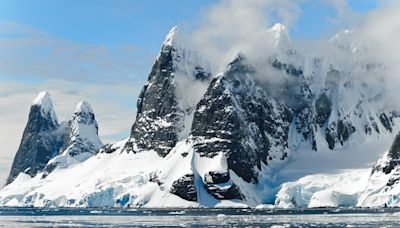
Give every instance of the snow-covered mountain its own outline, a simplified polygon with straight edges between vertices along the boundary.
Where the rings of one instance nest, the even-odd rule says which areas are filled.
[[[373,167],[366,187],[364,193],[360,197],[358,204],[359,206],[370,207],[399,207],[400,205],[399,194],[400,196],[400,187],[399,183],[400,177],[400,134],[398,134],[395,139],[389,151],[388,151],[375,163]]]
[[[41,92],[33,102],[30,111],[27,125],[26,125],[20,146],[13,162],[10,174],[7,180],[7,184],[11,183],[21,172],[34,176],[43,169],[49,160],[57,153],[61,146],[60,138],[57,131],[60,125],[54,110],[50,94],[46,92]]]
[[[355,172],[348,174],[330,174],[326,177],[314,174],[346,168],[364,168],[389,146],[399,128],[399,108],[388,103],[382,66],[368,59],[357,57],[368,50],[351,44],[348,31],[340,33],[330,40],[330,44],[340,58],[312,56],[303,53],[291,43],[286,26],[278,24],[266,31],[266,42],[272,43],[272,49],[256,60],[250,53],[238,53],[221,73],[213,75],[210,64],[200,53],[188,47],[180,36],[178,28],[174,27],[168,34],[137,102],[137,115],[128,139],[102,146],[97,133],[97,123],[89,104],[83,102],[79,104],[72,118],[68,123],[58,124],[50,102],[34,102],[28,125],[33,138],[45,132],[52,139],[48,142],[24,137],[14,162],[8,183],[0,192],[0,204],[22,206],[144,206],[148,207],[179,206],[255,206],[262,203],[276,202],[279,206],[338,206],[355,204],[363,192],[364,176]],[[34,156],[46,158],[41,162],[20,164],[24,157],[34,158]],[[363,182],[356,188],[343,190],[340,186]],[[32,125],[36,117],[40,117],[40,126]],[[23,148],[40,148],[44,142],[47,150]],[[308,173],[313,175],[295,181]],[[39,110],[32,114],[33,107]],[[343,55],[348,59],[342,62]]]
[[[319,174],[306,176],[293,182],[284,183],[277,195],[275,205],[279,207],[287,208],[300,207],[381,207],[399,207],[400,203],[399,198],[400,190],[399,186],[400,174],[400,165],[399,161],[400,155],[400,134],[398,134],[392,144],[390,148],[374,165],[371,169],[362,169],[346,171],[334,174]]]
[[[11,183],[21,173],[27,174],[33,177],[45,170],[45,175],[59,167],[64,167],[74,161],[82,162],[94,154],[101,148],[102,144],[98,135],[98,128],[93,111],[88,103],[83,101],[79,103],[71,120],[67,122],[63,122],[59,123],[54,109],[50,94],[46,91],[39,93],[32,104],[27,125],[22,138],[20,147],[15,157],[14,161],[7,183]]]
[[[43,177],[47,176],[52,171],[57,168],[66,168],[72,164],[82,162],[89,158],[99,151],[103,144],[100,140],[98,134],[98,125],[94,114],[90,104],[82,100],[77,106],[72,117],[67,123],[63,123],[59,130],[62,134],[63,144],[60,150],[60,154],[50,160],[45,167]]]
[[[143,150],[156,150],[160,156],[166,156],[171,149],[175,146],[178,141],[188,136],[190,126],[193,116],[193,110],[196,103],[196,95],[199,100],[202,95],[202,91],[195,91],[202,87],[202,82],[209,80],[211,74],[210,65],[196,52],[181,46],[178,28],[174,26],[167,36],[163,44],[159,55],[156,60],[149,76],[148,81],[140,93],[137,105],[137,116],[131,131],[131,136],[126,145],[126,150],[137,152]],[[199,93],[195,95],[189,93]]]

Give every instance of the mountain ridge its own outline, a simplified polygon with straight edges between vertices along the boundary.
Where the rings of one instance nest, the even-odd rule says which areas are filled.
[[[15,183],[9,183],[0,193],[0,205],[71,206],[224,206],[255,205],[268,202],[283,180],[276,179],[285,168],[302,156],[303,151],[329,155],[345,148],[351,148],[354,143],[367,144],[382,137],[392,137],[398,129],[399,111],[389,108],[383,109],[385,92],[382,85],[373,81],[367,82],[351,77],[352,71],[326,59],[306,56],[292,46],[285,27],[279,23],[266,32],[273,33],[274,50],[256,62],[241,52],[226,66],[224,71],[213,76],[210,65],[198,52],[187,47],[180,41],[178,27],[173,27],[167,35],[145,85],[138,98],[136,119],[132,126],[130,138],[103,146],[98,137],[98,126],[89,104],[81,102],[71,120],[66,124],[61,147],[64,152],[56,156],[52,155],[29,178],[21,174]],[[63,185],[57,178],[69,172],[74,176],[69,184],[77,187],[66,192],[55,192],[50,189]],[[372,74],[380,68],[367,68],[368,62],[356,61],[353,68]],[[28,180],[32,189],[20,189],[20,194],[13,193],[13,186]],[[87,122],[90,133],[88,137],[75,129],[85,129]],[[42,102],[47,99],[45,93],[39,95]],[[82,159],[73,159],[79,154],[86,154]],[[50,122],[55,119],[49,111]],[[89,170],[96,173],[91,176]],[[107,160],[114,161],[108,165]]]

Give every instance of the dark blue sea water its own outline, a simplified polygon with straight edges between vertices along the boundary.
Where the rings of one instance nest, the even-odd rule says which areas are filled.
[[[400,227],[400,209],[300,209],[290,210],[268,209],[109,209],[99,208],[93,209],[80,208],[76,209],[64,208],[45,209],[43,208],[0,208],[0,226],[7,227],[152,227],[156,226],[161,227]]]

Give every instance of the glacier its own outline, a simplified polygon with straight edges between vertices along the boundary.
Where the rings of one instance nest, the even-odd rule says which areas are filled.
[[[277,194],[275,205],[276,207],[289,208],[293,208],[297,207],[304,208],[335,207],[355,207],[367,184],[370,169],[359,169],[361,170],[344,171],[343,173],[333,174],[320,174],[308,175],[299,179],[298,181],[284,183]]]

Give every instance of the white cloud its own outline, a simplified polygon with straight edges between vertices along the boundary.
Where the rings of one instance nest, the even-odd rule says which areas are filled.
[[[195,47],[203,53],[214,65],[215,71],[219,71],[239,52],[246,53],[253,52],[261,53],[267,51],[269,47],[265,43],[266,31],[271,24],[273,15],[277,15],[279,20],[285,25],[290,26],[294,23],[301,12],[300,3],[303,1],[283,0],[279,1],[269,0],[254,0],[250,1],[244,0],[231,1],[227,0],[222,0],[217,4],[208,9],[204,14],[200,24],[190,36],[189,39]]]
[[[397,44],[400,37],[400,5],[398,1],[383,1],[383,5],[377,9],[371,11],[365,16],[363,20],[358,26],[354,27],[354,34],[352,37],[352,41],[361,45],[365,50],[359,57],[384,66],[380,71],[373,75],[374,79],[381,78],[385,81],[386,91],[389,94],[387,98],[388,104],[393,105],[400,106],[398,99],[400,95],[399,91],[400,83],[400,46]],[[364,75],[360,75],[360,80],[370,80]]]
[[[348,0],[323,0],[325,3],[331,6],[335,9],[336,13],[336,15],[332,17],[327,17],[331,24],[330,27],[337,29],[343,29],[350,26],[352,27],[357,25],[362,22],[364,15],[353,10],[350,5],[349,6]]]

